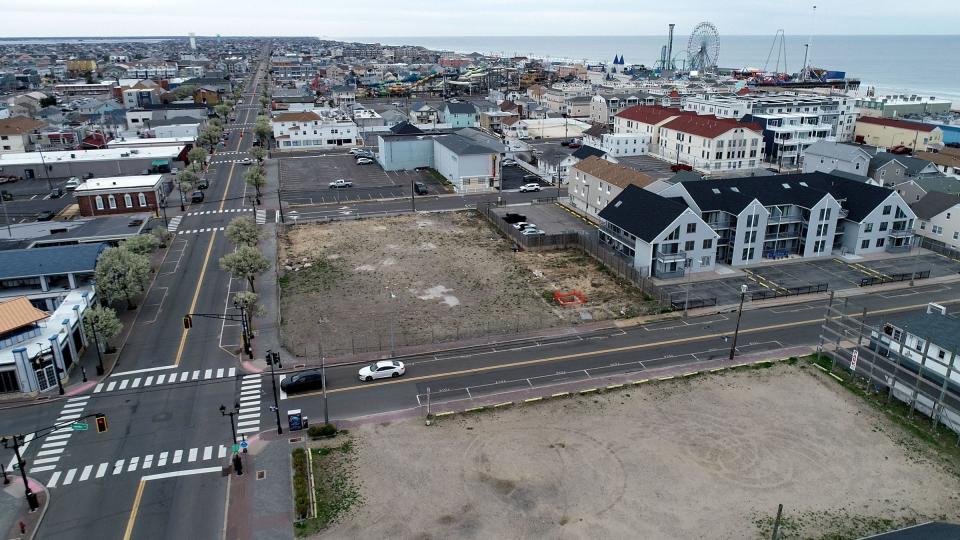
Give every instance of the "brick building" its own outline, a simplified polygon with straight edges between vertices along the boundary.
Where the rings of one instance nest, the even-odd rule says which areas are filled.
[[[164,200],[162,187],[163,175],[151,175],[129,176],[89,179],[74,191],[81,216],[99,216],[150,211],[158,216],[159,206]]]

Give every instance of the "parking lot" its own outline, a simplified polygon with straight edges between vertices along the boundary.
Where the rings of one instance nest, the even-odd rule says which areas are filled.
[[[333,155],[280,158],[280,174],[284,201],[295,204],[316,204],[388,198],[409,196],[413,182],[424,182],[430,194],[447,192],[446,188],[428,171],[385,171],[376,163],[364,165],[357,165],[353,156],[342,154]],[[352,187],[347,188],[329,189],[329,183],[338,179],[343,179],[353,183]]]
[[[0,192],[5,192],[9,194],[10,200],[5,201],[5,211],[0,213],[0,223],[23,223],[35,221],[37,216],[40,212],[49,211],[55,214],[60,212],[67,206],[75,202],[71,191],[62,188],[67,181],[67,178],[51,178],[49,182],[44,178],[35,178],[27,180],[22,180],[0,184]],[[64,189],[60,198],[51,197],[50,185]]]
[[[554,234],[573,231],[584,231],[591,232],[597,230],[594,226],[569,212],[557,204],[532,204],[528,206],[498,207],[492,211],[501,217],[508,213],[514,213],[526,216],[526,221],[531,223],[548,234]]]
[[[826,284],[828,290],[839,290],[860,287],[863,279],[889,279],[906,274],[929,272],[930,278],[960,274],[960,263],[937,254],[923,253],[915,256],[899,257],[868,261],[849,261],[836,258],[797,262],[755,267],[743,270],[745,274],[719,279],[687,283],[679,280],[661,287],[674,302],[686,303],[688,286],[690,305],[715,299],[718,305],[727,305],[739,302],[740,286],[746,284],[749,293],[754,291],[784,294],[799,288]]]
[[[530,183],[538,183],[543,189],[550,185],[550,184],[534,174],[519,166],[506,166],[502,168],[502,178],[501,191],[507,192],[514,191],[518,191],[522,185]]]

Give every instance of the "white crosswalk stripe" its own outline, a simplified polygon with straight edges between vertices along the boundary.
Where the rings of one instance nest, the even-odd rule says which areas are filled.
[[[169,220],[168,227],[168,232],[172,233],[176,232],[183,218],[183,215],[178,215]]]
[[[225,225],[220,227],[215,227],[180,231],[176,234],[180,235],[195,234],[209,232],[216,232],[225,230]]]
[[[107,385],[100,383],[94,389],[93,393],[98,394],[112,391],[131,390],[138,388],[144,389],[154,386],[168,384],[184,384],[203,380],[236,378],[237,368],[230,368],[223,368],[200,370],[186,370],[147,376],[146,378],[138,377],[116,381],[112,381]],[[62,415],[62,421],[80,418],[81,413],[75,413],[71,415]],[[53,437],[69,437],[71,433],[67,432],[63,435],[47,436],[48,441]]]
[[[256,224],[261,225],[266,224],[267,214],[266,210],[261,209],[256,211]]]
[[[213,210],[192,212],[188,212],[185,216],[195,216],[212,214],[231,213],[244,212],[253,211],[253,208],[237,208],[217,210]]]
[[[52,488],[104,478],[110,472],[112,476],[140,471],[153,468],[160,468],[176,464],[227,458],[231,448],[221,444],[189,449],[187,459],[183,460],[184,449],[173,451],[173,461],[168,461],[169,451],[160,452],[159,457],[155,462],[155,454],[149,454],[143,457],[137,456],[116,460],[113,465],[111,473],[110,463],[104,462],[79,466],[63,471],[59,470],[53,471],[45,484],[47,488]]]
[[[36,473],[55,469],[73,433],[71,423],[82,421],[83,411],[87,404],[90,396],[78,396],[73,398],[69,398],[63,406],[55,424],[62,426],[42,439],[42,443],[36,454],[36,458],[30,461],[30,473]],[[70,482],[74,476],[69,475]]]
[[[261,374],[250,374],[244,376],[241,380],[239,403],[239,411],[240,415],[237,424],[237,432],[239,440],[246,434],[259,432],[260,422],[260,407],[262,387]]]

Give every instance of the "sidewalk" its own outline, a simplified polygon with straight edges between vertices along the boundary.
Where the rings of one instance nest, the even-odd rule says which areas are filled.
[[[263,439],[257,440],[251,446],[250,453],[243,455],[243,476],[231,472],[228,500],[228,511],[225,537],[234,540],[288,540],[293,538],[293,510],[290,453],[294,446],[287,441],[286,434],[279,436],[274,432]],[[262,472],[264,478],[258,478]]]
[[[0,492],[0,531],[5,539],[32,539],[49,505],[49,494],[42,484],[28,477],[32,491],[38,496],[40,507],[31,514],[25,497],[22,480],[18,472],[9,473],[10,484],[6,485],[0,484],[3,489]],[[19,525],[21,521],[25,526],[26,534],[21,534]]]

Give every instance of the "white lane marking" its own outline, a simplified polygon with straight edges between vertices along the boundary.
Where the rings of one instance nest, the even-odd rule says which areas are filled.
[[[131,472],[134,471],[137,467],[139,463],[139,456],[135,456],[130,459],[128,463],[127,472]]]
[[[67,403],[69,403],[86,402],[89,398],[89,396],[78,396],[80,397],[75,397],[67,399]]]
[[[239,427],[243,427],[254,426],[259,425],[260,422],[258,418],[257,420],[250,420],[239,422],[238,422],[237,426]]]
[[[141,469],[147,469],[152,467],[153,463],[153,454],[148,454],[144,459]]]
[[[72,430],[71,432],[61,433],[46,436],[47,442],[54,441],[65,439],[67,439],[72,436]]]
[[[59,479],[61,475],[61,471],[57,471],[52,474],[51,479],[47,482],[46,487],[51,488],[56,487],[58,479]],[[35,468],[34,471],[35,473]]]
[[[174,454],[173,460],[173,464],[177,464],[181,462],[182,458],[183,452],[182,450],[176,450]]]
[[[224,369],[222,368],[218,368],[216,373],[216,377],[218,378],[222,378],[224,373]]]
[[[95,478],[99,479],[105,475],[107,469],[109,464],[105,462],[100,464],[95,475]]]
[[[139,385],[141,381],[141,379],[140,377],[136,377],[133,381],[131,385],[131,388],[137,388]]]
[[[84,481],[88,479],[92,471],[93,467],[93,465],[87,465],[83,469],[79,478],[79,481]]]
[[[145,481],[168,478],[216,472],[221,472],[222,468],[219,466],[211,467],[168,472],[143,476],[140,480]]]
[[[234,377],[236,372],[236,368],[232,367],[228,369],[228,377]]]
[[[196,461],[198,450],[198,448],[193,448],[189,450],[188,458],[187,461],[190,462]]]
[[[243,414],[255,412],[259,413],[259,407],[251,407],[247,408],[242,408],[237,411],[241,414]]]
[[[33,460],[33,464],[36,465],[40,465],[52,463],[56,463],[61,458],[58,456],[56,457],[37,459]]]
[[[248,374],[243,376],[244,381],[245,380],[258,379],[260,378],[260,374]]]
[[[185,371],[185,372],[182,373],[180,378],[180,382],[184,382],[187,381],[188,377],[189,377],[190,373]]]
[[[204,448],[203,455],[203,460],[208,460],[212,458],[212,453],[213,447],[211,446],[207,446]]]
[[[255,433],[259,430],[259,426],[254,426],[256,427],[246,427],[238,429],[237,432],[238,434]]]
[[[53,448],[46,450],[42,450],[37,452],[37,456],[51,456],[58,455],[64,452],[65,448]]]
[[[57,417],[56,423],[60,424],[59,423],[77,419],[80,418],[81,414],[79,413],[75,413],[77,414],[72,414],[64,415],[58,418]]]
[[[51,448],[61,447],[66,445],[70,441],[66,440],[60,440],[58,441],[48,441],[41,447],[42,449]]]
[[[238,421],[251,420],[249,419],[259,418],[260,414],[243,414],[238,417]]]
[[[212,374],[212,369],[206,369],[204,372],[204,379],[210,379]]]
[[[97,393],[101,392],[102,388],[104,387],[104,383],[98,383],[95,388],[93,393]]]
[[[64,478],[63,485],[68,485],[72,483],[74,478],[76,474],[77,468],[73,468],[69,470]]]
[[[124,390],[128,386],[129,380],[127,379],[125,379],[121,381],[119,386],[118,389],[120,390]]]

